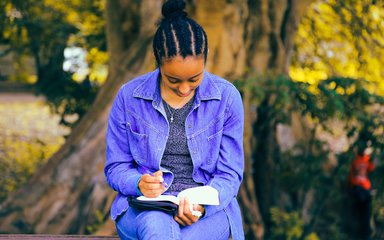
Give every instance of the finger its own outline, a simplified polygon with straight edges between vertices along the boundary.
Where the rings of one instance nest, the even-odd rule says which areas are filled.
[[[162,171],[160,170],[155,172],[154,171],[153,176],[159,177],[162,177],[163,175]]]
[[[148,183],[161,183],[162,177],[157,177],[145,174],[146,175],[143,175],[141,180]]]
[[[141,180],[139,181],[144,181],[145,183],[147,179],[152,177],[151,176],[150,174],[144,174],[141,176]]]
[[[203,205],[198,205],[198,209],[202,214],[203,216],[205,213],[205,209]]]
[[[163,185],[160,183],[143,183],[142,186],[142,188],[149,190],[161,190],[163,189]]]
[[[193,210],[195,211],[199,211],[199,205],[197,204],[193,204]]]
[[[176,215],[175,214],[174,219],[178,224],[179,224],[183,226],[186,226],[186,222],[185,224],[184,221]]]
[[[162,191],[154,190],[143,190],[142,192],[145,197],[153,198],[155,197],[159,197],[157,196],[161,195]]]
[[[158,183],[160,182],[158,178],[159,177],[155,177],[149,174],[144,174],[143,176],[142,174],[141,181],[148,183]]]
[[[198,204],[194,204],[193,207],[194,214],[193,212],[192,215],[196,218],[194,218],[191,220],[195,222],[198,221],[202,216],[203,214],[204,216],[204,210],[203,206]],[[195,215],[196,214],[198,215]]]
[[[163,182],[164,181],[163,177],[163,173],[160,169],[158,172],[157,170],[154,174],[153,172],[153,176],[157,178],[159,180],[157,181]]]
[[[189,218],[185,215],[185,213],[188,209],[190,207],[186,205],[186,199],[185,197],[181,197],[180,200],[178,209],[178,213],[177,217],[179,218],[182,223],[183,221],[183,226],[187,225],[191,225],[192,223]]]
[[[191,207],[189,203],[189,199],[187,198],[185,198],[184,201],[184,209],[183,207],[184,211],[184,215],[189,215],[187,216],[191,215],[190,207]]]
[[[184,213],[184,206],[185,198],[183,197],[181,197],[179,201],[178,213],[178,217],[180,218],[183,217]]]
[[[190,204],[188,198],[184,198],[183,211],[183,216],[181,218],[186,225],[190,225],[197,221],[198,219],[192,215],[190,207],[192,206]]]

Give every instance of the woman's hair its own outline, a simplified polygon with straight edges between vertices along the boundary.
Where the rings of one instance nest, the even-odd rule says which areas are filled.
[[[163,59],[169,59],[176,56],[181,56],[184,58],[188,56],[198,56],[202,54],[204,55],[204,59],[206,62],[208,50],[208,41],[206,33],[201,26],[192,19],[188,17],[186,12],[184,11],[185,3],[183,0],[169,0],[162,6],[162,13],[163,17],[160,22],[157,30],[154,36],[153,43],[153,48],[158,66],[161,66]]]

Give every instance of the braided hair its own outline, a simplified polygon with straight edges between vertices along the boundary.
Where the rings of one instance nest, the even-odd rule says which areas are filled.
[[[169,59],[178,56],[185,58],[188,56],[198,56],[203,54],[205,62],[207,58],[208,48],[208,41],[206,33],[200,25],[192,19],[188,17],[186,12],[184,11],[185,3],[183,0],[169,0],[162,6],[162,13],[163,17],[160,22],[157,30],[154,36],[153,43],[153,49],[156,60],[158,66],[161,66],[164,59]]]

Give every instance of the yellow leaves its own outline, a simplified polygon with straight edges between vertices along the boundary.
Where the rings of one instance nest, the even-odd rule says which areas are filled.
[[[108,62],[108,54],[96,48],[92,48],[87,55],[86,59],[90,64],[90,74],[89,76],[90,80],[96,82],[100,84],[104,83],[107,77],[108,71],[107,60]]]
[[[337,94],[344,95],[345,93],[345,89],[341,87],[337,87],[335,90]]]
[[[82,34],[87,35],[89,35],[93,33],[99,28],[102,26],[100,25],[104,25],[104,21],[100,21],[101,19],[97,16],[92,14],[88,14],[85,16],[82,17],[87,17],[82,19],[81,20],[81,26],[79,27],[82,32]]]
[[[79,18],[79,14],[78,16],[77,12],[73,11],[68,11],[70,12],[67,12],[66,18],[67,22],[73,23],[79,23],[81,22]],[[75,24],[77,25],[79,24]]]
[[[319,70],[306,67],[304,68],[295,67],[291,67],[289,73],[290,76],[293,80],[301,82],[305,82],[311,84],[316,84],[321,80],[325,79],[328,77],[327,73],[323,70]]]
[[[28,75],[27,79],[27,83],[32,84],[36,83],[37,81],[37,75]]]
[[[355,93],[356,89],[356,85],[352,85],[350,86],[346,89],[345,90],[345,91],[347,95],[351,95],[351,94]]]
[[[13,8],[12,4],[11,3],[7,3],[5,6],[5,11],[7,14],[7,16],[9,12],[10,13]]]
[[[58,125],[59,118],[51,114],[48,106],[39,101],[24,101],[20,102],[10,102],[0,103],[0,161],[0,168],[2,175],[0,179],[0,202],[8,193],[13,191],[28,180],[28,179],[38,167],[45,163],[47,159],[55,153],[64,142],[63,135],[69,134],[69,129]],[[8,98],[27,98],[24,95],[19,97],[15,96]]]
[[[87,57],[92,58],[93,60],[93,61],[101,63],[106,63],[108,59],[108,57],[107,53],[99,50],[100,49],[95,48],[91,48]]]
[[[382,10],[376,5],[371,5],[370,7],[370,11],[372,18],[373,21],[380,22],[382,23],[384,15]]]
[[[334,0],[329,0],[325,2],[315,2],[309,9],[306,15],[302,20],[299,26],[295,41],[296,49],[292,61],[292,65],[289,74],[294,80],[315,84],[320,80],[333,76],[348,77],[358,79],[364,79],[374,84],[369,90],[377,94],[384,95],[384,84],[382,80],[384,77],[384,48],[382,47],[384,44],[384,9],[378,4],[372,4],[368,1],[353,1],[341,2]],[[354,91],[353,89],[337,90],[346,94]]]
[[[320,240],[320,239],[317,235],[316,233],[310,233],[309,235],[305,237],[305,240]]]

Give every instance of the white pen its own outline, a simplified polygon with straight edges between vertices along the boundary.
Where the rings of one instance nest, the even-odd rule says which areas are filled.
[[[163,177],[159,177],[161,178],[159,179],[162,184],[165,188],[169,186],[168,185],[164,180]]]

